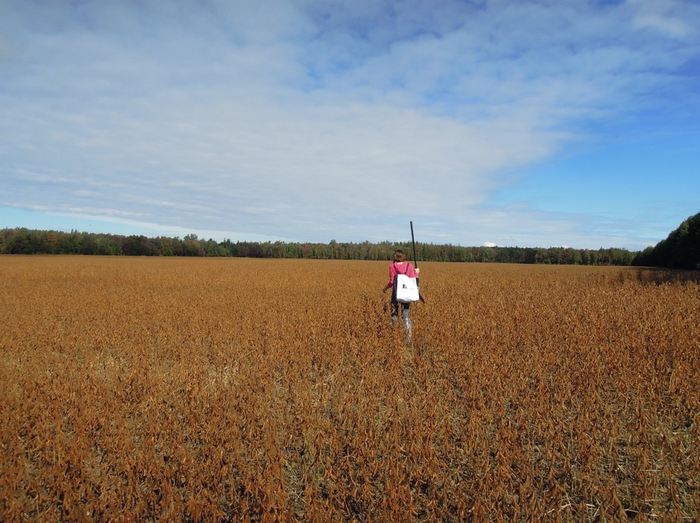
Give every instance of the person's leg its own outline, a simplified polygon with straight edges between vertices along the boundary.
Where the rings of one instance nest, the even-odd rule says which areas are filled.
[[[399,305],[397,301],[392,299],[391,304],[391,321],[392,325],[396,324],[398,320],[398,315]]]
[[[402,318],[407,332],[406,337],[408,342],[410,342],[412,334],[412,324],[409,315],[409,309],[410,303],[404,303],[402,311]]]

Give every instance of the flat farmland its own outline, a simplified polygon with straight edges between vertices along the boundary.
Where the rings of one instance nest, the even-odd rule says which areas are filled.
[[[700,292],[697,273],[677,273],[635,268],[420,263],[425,304],[412,305],[413,343],[407,346],[402,329],[389,324],[388,296],[380,292],[387,279],[388,262],[168,258],[0,256],[0,521],[480,521],[696,521],[700,515]]]

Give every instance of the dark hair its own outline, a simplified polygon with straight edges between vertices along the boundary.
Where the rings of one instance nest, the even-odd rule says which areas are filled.
[[[401,250],[396,250],[394,253],[394,262],[401,262],[405,261],[405,255],[403,251]]]

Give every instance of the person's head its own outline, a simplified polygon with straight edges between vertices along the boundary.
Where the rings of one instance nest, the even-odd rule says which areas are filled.
[[[405,255],[403,251],[401,250],[396,250],[394,253],[394,262],[398,263],[400,262],[404,262],[405,260]]]

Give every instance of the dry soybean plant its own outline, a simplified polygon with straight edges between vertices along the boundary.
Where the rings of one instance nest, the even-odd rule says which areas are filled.
[[[48,257],[0,257],[0,444],[0,518],[4,521],[174,521],[533,521],[696,520],[700,513],[700,294],[695,275],[639,269],[424,263],[421,281],[427,303],[413,305],[414,342],[407,346],[401,328],[389,325],[387,296],[381,294],[388,264],[375,262],[217,259]]]

